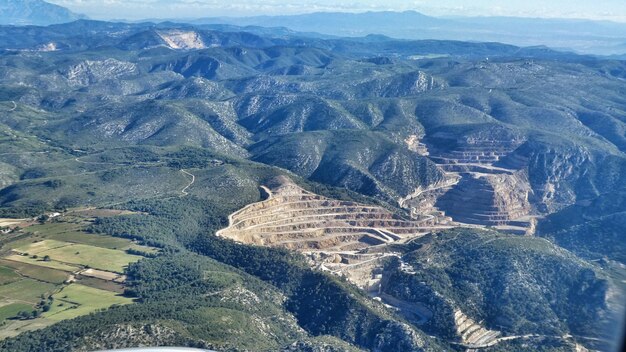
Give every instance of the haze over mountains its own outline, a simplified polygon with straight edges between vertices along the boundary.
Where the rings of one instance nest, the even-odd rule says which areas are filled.
[[[314,36],[318,34],[345,37],[360,37],[372,34],[381,35],[402,39],[428,39],[491,42],[498,42],[522,46],[543,46],[564,50],[571,50],[581,53],[601,55],[626,55],[626,24],[606,21],[509,17],[432,17],[413,11],[399,12],[332,13],[327,12],[282,16],[230,17],[204,17],[200,13],[197,19],[163,18],[143,21],[161,22],[167,20],[180,23],[203,24],[227,24],[241,26],[284,27],[293,31],[306,32]],[[21,25],[46,25],[70,22],[85,17],[60,6],[48,3],[42,0],[0,0],[0,24]]]
[[[315,32],[330,35],[357,37],[373,34],[385,35],[393,38],[455,40],[489,42],[499,42],[522,46],[532,46],[543,45],[560,49],[573,50],[583,53],[606,55],[626,54],[626,24],[602,21],[526,18],[490,17],[470,17],[438,18],[411,11],[406,12],[372,12],[355,14],[349,13],[317,13],[287,16],[263,16],[244,18],[232,18],[226,17],[201,19],[190,22],[198,24],[217,23],[263,26],[283,26],[300,32]]]
[[[80,19],[85,19],[86,16],[74,13],[68,9],[42,0],[0,0],[0,24],[5,25],[46,25],[71,22]]]

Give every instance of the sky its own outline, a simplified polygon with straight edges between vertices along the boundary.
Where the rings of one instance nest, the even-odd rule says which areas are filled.
[[[85,14],[94,19],[124,19],[133,20],[149,18],[199,18],[203,17],[295,14],[325,11],[355,12],[391,10],[396,11],[415,10],[431,16],[504,16],[562,18],[578,18],[626,22],[626,0],[473,0],[469,1],[453,0],[366,0],[360,1],[322,0],[167,0],[46,0],[67,7],[76,12]]]

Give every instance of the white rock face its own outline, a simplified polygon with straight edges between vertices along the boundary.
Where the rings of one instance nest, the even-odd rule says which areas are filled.
[[[172,30],[170,31],[166,31],[158,32],[158,34],[166,43],[171,49],[185,50],[198,49],[202,49],[208,47],[197,32],[193,31]]]
[[[87,60],[69,68],[65,74],[70,84],[79,85],[86,85],[107,79],[118,79],[123,77],[132,75],[137,73],[137,66],[133,63],[111,59],[108,59],[100,61],[95,61]]]
[[[37,51],[44,52],[50,52],[57,51],[58,49],[56,43],[52,42],[45,44],[40,46],[37,50]]]
[[[457,329],[457,333],[461,338],[462,342],[467,345],[474,346],[477,348],[484,348],[497,344],[497,338],[502,334],[498,331],[488,330],[479,323],[475,321],[463,313],[461,310],[457,309],[454,314],[455,324]]]

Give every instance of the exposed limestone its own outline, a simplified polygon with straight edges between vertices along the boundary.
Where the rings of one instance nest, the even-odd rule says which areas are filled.
[[[488,330],[462,312],[463,311],[457,309],[454,314],[454,320],[458,336],[461,338],[462,344],[469,348],[485,348],[497,344],[498,338],[501,334],[499,331]]]
[[[506,156],[511,163],[524,164],[524,160],[508,158],[525,140],[513,131],[497,129],[474,132],[460,138],[440,132],[431,138],[445,141],[440,145],[451,145],[455,147],[447,150],[434,149],[429,151],[430,156],[447,174],[447,181],[437,187],[419,192],[401,201],[401,205],[415,209],[419,212],[433,212],[440,211],[440,215],[450,216],[456,223],[495,227],[501,231],[523,235],[534,233],[535,222],[530,201],[532,190],[525,171],[514,167],[508,162],[505,167],[494,165]]]
[[[433,316],[433,312],[425,305],[419,302],[408,302],[397,298],[388,294],[384,293],[380,293],[378,296],[383,303],[394,308],[400,314],[408,320],[418,325],[426,323]]]
[[[407,144],[408,149],[417,153],[420,155],[424,156],[428,156],[429,154],[428,150],[425,144],[421,143],[418,136],[416,135],[412,135],[405,139],[405,143]]]
[[[174,329],[159,323],[149,324],[129,324],[118,324],[103,330],[93,331],[81,338],[81,348],[71,349],[76,352],[128,348],[137,346],[172,345],[178,343],[187,339]],[[202,343],[199,341],[192,341],[198,345]],[[202,347],[210,347],[208,344]]]
[[[103,80],[119,79],[139,73],[137,67],[134,63],[116,60],[117,59],[107,59],[100,61],[95,61],[87,60],[80,63],[69,68],[65,74],[70,84],[80,86],[88,85]]]
[[[381,207],[327,198],[304,190],[285,177],[279,177],[262,189],[270,196],[264,201],[251,204],[230,215],[228,228],[218,231],[217,235],[229,238],[243,243],[285,248],[299,251],[308,255],[312,266],[346,277],[359,286],[365,288],[375,287],[380,278],[376,277],[380,262],[385,257],[398,255],[388,251],[385,245],[399,241],[405,241],[425,234],[431,231],[450,227],[441,224],[442,218],[431,215],[416,216],[413,220],[403,219]]]
[[[171,49],[189,50],[194,49],[202,49],[207,47],[206,45],[198,33],[194,31],[172,30],[168,31],[159,31],[158,34],[165,42]]]
[[[37,48],[37,51],[44,52],[50,52],[57,51],[58,49],[56,43],[52,42],[48,42],[50,43],[44,44],[42,45]]]
[[[528,198],[531,191],[524,173],[506,174],[491,174],[465,173],[459,183],[439,198],[436,204],[440,209],[444,209],[449,216],[459,222],[491,226],[511,226],[528,227],[528,221],[514,220],[526,217],[530,212],[531,207]]]

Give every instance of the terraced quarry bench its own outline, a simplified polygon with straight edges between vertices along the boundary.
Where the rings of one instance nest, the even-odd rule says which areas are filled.
[[[439,187],[433,192],[426,192],[404,202],[405,206],[415,208],[420,212],[431,206],[430,212],[439,211],[448,216],[456,223],[494,227],[504,232],[522,235],[534,233],[535,223],[529,196],[532,192],[527,174],[523,170],[523,161],[519,160],[500,163],[501,159],[513,155],[513,151],[525,141],[515,136],[503,137],[498,133],[492,134],[487,133],[471,138],[460,138],[444,136],[448,143],[439,143],[455,146],[447,150],[438,149],[434,146],[429,152],[430,158],[445,171],[447,176],[455,182]]]
[[[286,178],[281,178],[265,189],[270,195],[267,200],[252,204],[231,215],[229,227],[218,232],[217,234],[243,243],[279,247],[302,251],[320,251],[331,252],[356,251],[374,246],[383,245],[408,238],[412,238],[427,233],[427,229],[437,224],[437,218],[433,216],[424,216],[416,220],[408,220],[402,219],[384,208],[328,198],[306,191]]]

